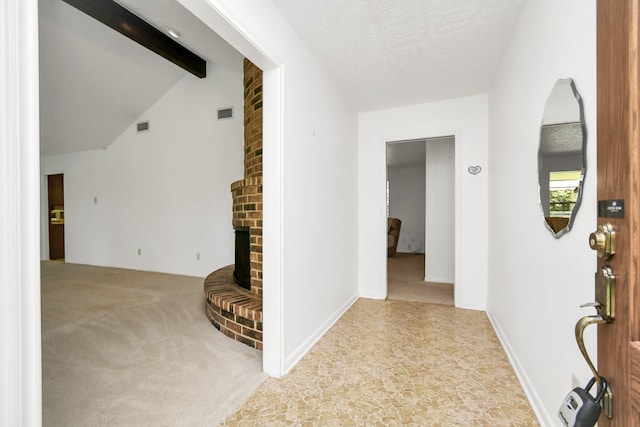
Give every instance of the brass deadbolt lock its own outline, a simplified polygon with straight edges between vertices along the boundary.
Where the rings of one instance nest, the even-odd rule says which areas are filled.
[[[598,230],[590,234],[589,239],[589,244],[592,249],[598,251],[598,257],[608,259],[616,253],[616,234],[611,223],[606,223],[598,226]]]

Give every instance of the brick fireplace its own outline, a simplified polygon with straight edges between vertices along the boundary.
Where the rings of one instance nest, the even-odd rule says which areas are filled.
[[[244,179],[231,184],[233,218],[232,226],[236,233],[236,264],[214,271],[205,279],[204,290],[207,301],[207,316],[216,328],[229,337],[258,349],[262,349],[262,70],[245,58],[244,66]]]

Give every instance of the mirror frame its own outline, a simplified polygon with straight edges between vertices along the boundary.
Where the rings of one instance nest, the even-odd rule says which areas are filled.
[[[572,228],[582,200],[587,169],[586,156],[587,131],[582,98],[579,93],[572,78],[565,78],[556,80],[546,101],[542,116],[542,122],[540,126],[539,144],[538,151],[538,200],[545,226],[552,236],[557,239],[569,232]],[[545,212],[541,195],[540,179],[542,171],[542,140],[545,114],[547,110],[549,99],[559,82],[568,80],[574,98],[578,105],[579,111],[580,128],[582,132],[581,151],[581,177],[577,199],[566,226],[558,231],[553,230],[545,218]]]

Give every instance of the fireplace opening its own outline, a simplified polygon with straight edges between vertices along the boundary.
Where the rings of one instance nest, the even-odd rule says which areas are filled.
[[[250,227],[235,227],[235,269],[233,275],[235,282],[240,286],[248,290],[251,290],[250,279]]]

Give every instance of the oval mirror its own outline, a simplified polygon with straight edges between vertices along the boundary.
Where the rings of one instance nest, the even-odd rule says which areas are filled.
[[[572,79],[558,79],[547,100],[543,115],[538,156],[539,190],[540,203],[543,213],[546,227],[557,239],[571,229],[580,204],[585,173],[585,160],[586,130],[581,98]]]

